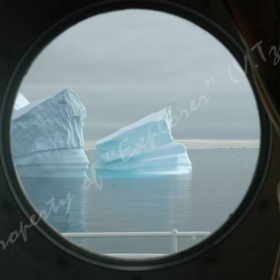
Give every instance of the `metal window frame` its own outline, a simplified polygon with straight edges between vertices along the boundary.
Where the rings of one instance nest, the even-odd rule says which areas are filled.
[[[219,25],[205,15],[201,9],[190,9],[195,7],[194,1],[154,1],[150,0],[138,1],[91,1],[91,5],[87,6],[89,1],[84,0],[71,3],[72,10],[65,14],[60,11],[55,1],[49,1],[49,5],[54,7],[55,20],[49,22],[44,26],[40,26],[42,33],[33,37],[34,41],[30,45],[31,39],[22,47],[16,48],[16,59],[9,57],[8,75],[4,75],[0,80],[1,105],[0,126],[1,139],[0,146],[1,161],[0,178],[3,183],[2,200],[0,204],[7,215],[1,219],[5,223],[11,212],[15,220],[14,229],[23,219],[28,224],[32,215],[35,215],[35,221],[39,219],[38,213],[31,204],[27,196],[21,187],[15,171],[11,155],[9,138],[11,113],[16,92],[24,75],[35,58],[47,44],[61,33],[76,23],[89,17],[103,13],[126,9],[132,9],[136,8],[154,10],[165,12],[184,18],[196,24],[210,33],[220,41],[234,56],[243,68],[243,58],[245,53],[241,45],[236,40],[236,34],[231,34],[233,29],[225,30]],[[96,271],[99,279],[107,279],[108,275],[115,275],[117,279],[142,279],[141,277],[149,278],[146,273],[150,272],[149,277],[177,275],[181,280],[185,277],[179,266],[193,277],[196,269],[205,257],[206,272],[198,271],[196,275],[210,275],[215,271],[212,267],[216,267],[216,257],[211,257],[211,252],[240,227],[260,197],[260,193],[266,178],[269,165],[271,161],[271,154],[273,147],[273,130],[257,94],[255,94],[261,123],[261,144],[260,153],[255,175],[245,197],[237,209],[226,223],[206,240],[189,249],[160,259],[142,260],[128,260],[109,258],[80,247],[64,238],[44,221],[40,220],[36,226],[30,229],[30,236],[34,237],[33,242],[37,245],[43,243],[48,244],[55,253],[48,256],[49,261],[48,266],[52,268],[53,261],[59,267],[71,271],[69,264],[77,264],[80,268],[84,267],[89,271]],[[24,252],[30,258],[34,260],[35,252],[28,252],[26,241],[17,241],[16,245],[18,250]],[[268,202],[264,199],[258,208],[267,210]],[[256,93],[250,70],[247,75],[253,89]],[[6,227],[5,232],[11,231],[11,227]],[[73,279],[73,274],[69,274],[68,279]],[[5,70],[5,66],[0,67],[0,71]],[[163,274],[167,269],[169,274]],[[19,25],[20,21],[13,23]]]

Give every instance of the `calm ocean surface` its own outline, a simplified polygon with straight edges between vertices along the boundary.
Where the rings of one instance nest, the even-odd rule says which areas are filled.
[[[236,149],[211,149],[187,150],[193,165],[193,173],[189,175],[171,176],[152,178],[102,178],[102,189],[94,184],[83,189],[83,181],[70,179],[34,179],[22,178],[22,183],[31,200],[39,211],[45,210],[49,213],[48,220],[51,225],[61,232],[87,232],[168,231],[175,229],[179,231],[205,231],[214,232],[225,222],[241,201],[252,179],[258,157],[259,150],[255,148],[240,148]],[[171,253],[171,237],[160,237],[126,238],[72,239],[76,242],[87,248],[100,253]],[[178,249],[182,250],[194,245],[197,241],[184,237],[178,237]],[[57,206],[51,210],[52,205]]]

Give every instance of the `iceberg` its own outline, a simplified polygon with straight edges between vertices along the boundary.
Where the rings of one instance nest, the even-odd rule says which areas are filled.
[[[192,172],[192,165],[187,153],[186,147],[181,143],[174,141],[171,132],[171,106],[160,111],[147,116],[132,124],[127,126],[108,136],[96,142],[96,153],[95,168],[97,172],[104,171],[111,171],[124,172],[127,174],[152,175],[183,174],[187,174]]]
[[[85,178],[89,162],[84,150],[83,126],[86,118],[86,110],[76,94],[71,88],[67,88],[50,98],[42,100],[35,101],[14,111],[11,123],[11,146],[15,166],[20,177],[41,177],[46,178],[69,177]]]
[[[21,93],[18,93],[18,94],[15,101],[14,106],[14,110],[18,110],[28,105],[29,103],[29,102],[25,96]]]

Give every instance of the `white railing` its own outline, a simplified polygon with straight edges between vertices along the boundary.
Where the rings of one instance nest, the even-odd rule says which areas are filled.
[[[172,252],[175,253],[178,251],[178,242],[177,237],[188,237],[195,241],[199,237],[201,238],[209,236],[212,233],[208,232],[195,231],[193,232],[178,232],[175,228],[171,231],[167,232],[84,232],[66,233],[62,233],[62,235],[68,238],[96,238],[119,237],[172,237]],[[109,254],[107,255],[120,257],[132,256],[136,257],[141,255],[142,256],[161,256],[161,254]]]

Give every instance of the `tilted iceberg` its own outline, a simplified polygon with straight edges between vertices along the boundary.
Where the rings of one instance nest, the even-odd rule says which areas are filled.
[[[160,111],[147,116],[132,124],[123,128],[116,132],[96,142],[96,155],[95,168],[98,172],[99,170],[116,171],[123,171],[135,174],[146,175],[187,174],[192,171],[192,165],[187,153],[186,147],[181,143],[174,141],[171,132],[171,106]]]
[[[84,150],[83,126],[86,118],[86,110],[74,91],[69,88],[67,88],[50,98],[33,102],[13,112],[11,127],[11,145],[14,162],[20,177],[86,177],[86,172],[89,162]]]

